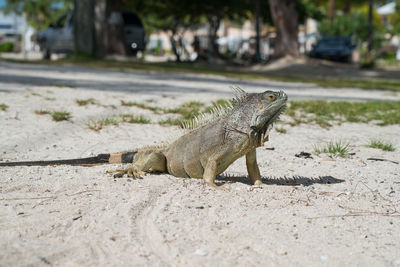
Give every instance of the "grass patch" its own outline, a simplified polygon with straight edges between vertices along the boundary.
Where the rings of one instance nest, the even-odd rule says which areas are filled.
[[[34,113],[38,115],[44,115],[51,114],[51,111],[45,110],[41,110],[43,109],[39,110],[35,110]]]
[[[75,102],[80,106],[85,106],[91,104],[93,105],[97,103],[96,102],[95,99],[91,98],[87,99],[76,99]]]
[[[220,99],[212,102],[210,106],[205,107],[205,104],[197,101],[193,101],[184,103],[176,108],[168,109],[163,109],[163,113],[179,114],[179,118],[169,118],[165,120],[159,122],[159,124],[164,125],[175,125],[182,126],[182,122],[190,120],[202,113],[210,113],[216,106],[227,107],[231,106],[230,101],[224,99]]]
[[[122,114],[118,117],[108,117],[98,120],[90,120],[87,124],[88,128],[97,131],[101,130],[104,127],[109,125],[113,125],[117,126],[121,122],[130,123],[147,124],[151,123],[150,119],[147,118],[141,115],[139,116],[135,116],[131,114]]]
[[[32,91],[31,95],[36,96],[41,96],[41,94],[33,92]]]
[[[314,152],[317,156],[318,155],[322,153],[325,153],[329,154],[333,156],[340,157],[344,157],[348,154],[349,150],[349,143],[344,143],[341,141],[334,141],[336,142],[331,141],[326,144],[322,146],[314,146]]]
[[[166,73],[177,72],[183,73],[206,74],[218,75],[238,79],[267,79],[290,82],[298,82],[313,83],[322,87],[332,87],[345,88],[352,87],[364,89],[380,89],[385,90],[400,91],[400,80],[391,80],[382,78],[374,79],[356,79],[336,77],[315,77],[295,75],[283,75],[270,73],[250,71],[243,71],[243,69],[233,69],[230,67],[218,66],[214,66],[207,64],[191,63],[159,62],[122,62],[110,60],[102,60],[91,58],[84,58],[71,56],[71,57],[57,61],[50,62],[50,64],[63,64],[67,63],[97,68],[116,69],[120,70],[149,71],[154,71]],[[39,63],[49,64],[49,62],[44,60]]]
[[[52,119],[57,122],[60,121],[68,120],[72,117],[70,113],[65,111],[52,111],[46,110],[40,109],[42,110],[35,110],[34,113],[38,115],[51,115]]]
[[[183,120],[178,118],[168,118],[159,122],[160,125],[167,125],[178,126],[182,126],[182,124]]]
[[[57,122],[60,121],[68,120],[72,117],[69,112],[63,111],[54,111],[50,114],[52,118],[52,119]]]
[[[291,101],[286,111],[286,114],[292,117],[295,123],[308,123],[312,122],[324,127],[329,127],[333,121],[339,122],[360,122],[367,123],[371,121],[377,121],[377,124],[383,126],[385,125],[400,124],[400,101],[387,102],[381,101],[357,102],[351,102],[339,101],[329,102],[321,100],[317,101]]]
[[[119,123],[119,121],[114,117],[108,117],[100,120],[94,121],[96,120],[90,120],[87,124],[87,125],[89,128],[90,129],[97,131],[101,130],[104,126],[111,125],[118,125]]]
[[[231,102],[229,100],[223,99],[219,99],[217,100],[212,102],[211,106],[206,107],[206,108],[201,112],[206,113],[212,112],[213,108],[218,106],[219,107],[223,107],[223,108],[232,106],[231,105]]]
[[[154,112],[155,113],[160,113],[163,109],[158,107],[150,106],[142,103],[132,102],[126,102],[122,100],[121,101],[121,105],[124,106],[135,106],[144,109],[150,110]]]
[[[151,123],[151,120],[142,115],[138,116],[134,116],[131,114],[123,114],[119,116],[121,116],[122,122],[131,123],[147,124]]]
[[[383,141],[377,140],[370,140],[370,142],[365,146],[367,147],[380,149],[384,151],[391,151],[391,152],[395,151],[395,150],[394,146],[390,143],[384,143]]]
[[[4,104],[0,104],[0,109],[1,111],[5,111],[10,107],[8,105]]]
[[[286,129],[282,127],[277,127],[276,126],[275,131],[279,133],[286,134],[287,133],[287,129]]]
[[[193,119],[196,116],[200,114],[202,106],[203,107],[204,107],[204,103],[199,102],[195,101],[191,101],[183,104],[176,108],[164,110],[165,113],[170,113],[177,114],[181,115],[182,119],[185,120]]]
[[[57,99],[53,97],[45,97],[44,99],[48,101],[54,101]]]
[[[43,60],[34,62],[49,65],[71,64],[96,68],[146,72],[155,71],[165,73],[182,73],[205,74],[218,75],[238,79],[268,79],[287,82],[293,82],[312,83],[322,87],[353,88],[400,91],[400,79],[395,79],[377,78],[373,79],[367,78],[360,78],[356,79],[352,78],[299,75],[283,75],[279,73],[248,71],[241,69],[235,69],[230,66],[213,66],[209,64],[189,63],[161,62],[123,62],[112,60],[104,60],[93,58],[72,56],[63,59],[54,61]],[[48,86],[67,87],[75,87],[74,85],[64,84],[54,84]],[[24,63],[28,61],[14,60],[7,61]]]

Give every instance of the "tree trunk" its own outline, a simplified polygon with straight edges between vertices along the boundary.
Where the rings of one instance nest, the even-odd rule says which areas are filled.
[[[299,57],[298,42],[298,14],[296,8],[297,0],[269,0],[270,8],[272,17],[276,30],[277,35],[275,44],[274,53],[274,58],[277,58],[289,55],[295,57]]]
[[[94,55],[94,29],[93,25],[94,17],[94,0],[74,0],[74,31],[75,49],[75,53],[80,54],[90,55]]]
[[[371,65],[372,63],[372,55],[371,55],[373,47],[373,0],[368,0],[369,7],[368,18],[368,42],[367,61],[367,65]]]
[[[344,4],[343,12],[346,14],[349,14],[351,9],[351,3],[350,1],[346,1]]]
[[[176,62],[181,62],[180,53],[178,51],[175,37],[176,35],[177,30],[175,28],[171,30],[170,41],[171,46],[172,50],[176,57]]]
[[[107,44],[107,52],[111,54],[127,55],[127,48],[125,44],[124,31],[124,23],[122,15],[122,0],[106,0],[107,3],[106,7],[106,11],[107,25],[105,29],[105,37]]]
[[[331,24],[335,16],[336,8],[336,0],[329,0],[329,2],[328,17],[330,18]]]
[[[75,49],[76,53],[80,53],[92,56],[103,57],[107,54],[112,53],[126,55],[127,53],[126,47],[124,41],[124,26],[121,12],[122,8],[122,0],[74,0],[74,27]]]
[[[209,48],[213,57],[218,57],[219,55],[219,47],[217,43],[216,42],[218,35],[217,37],[217,32],[220,26],[221,18],[218,16],[211,16],[213,17],[209,18]]]

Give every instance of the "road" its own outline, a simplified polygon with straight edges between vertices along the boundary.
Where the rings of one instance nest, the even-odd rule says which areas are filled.
[[[121,92],[128,92],[152,95],[171,95],[178,96],[183,94],[195,99],[203,99],[229,97],[231,93],[229,87],[234,85],[243,87],[246,91],[257,92],[269,89],[275,90],[284,89],[292,100],[318,99],[333,100],[365,101],[372,100],[400,100],[400,96],[396,93],[380,90],[364,90],[352,88],[322,88],[311,84],[282,82],[267,80],[248,80],[228,78],[212,75],[208,75],[130,71],[110,70],[68,65],[47,65],[0,62],[0,90],[19,90],[33,86],[43,86],[72,87],[78,89]]]

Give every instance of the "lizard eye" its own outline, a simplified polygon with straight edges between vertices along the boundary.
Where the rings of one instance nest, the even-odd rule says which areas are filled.
[[[269,101],[274,101],[275,99],[275,95],[271,94],[266,97]]]

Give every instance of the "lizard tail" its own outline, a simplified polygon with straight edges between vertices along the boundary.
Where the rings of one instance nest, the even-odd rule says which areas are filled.
[[[10,162],[0,162],[0,167],[3,166],[36,166],[59,165],[78,165],[87,166],[101,164],[105,164],[110,163],[108,164],[127,163],[133,163],[134,155],[138,152],[122,152],[124,153],[108,154],[100,154],[94,157],[81,158],[77,159],[54,160],[46,161],[32,161]]]

